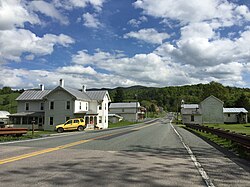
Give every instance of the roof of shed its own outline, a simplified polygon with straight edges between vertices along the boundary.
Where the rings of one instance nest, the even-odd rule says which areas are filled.
[[[140,103],[138,102],[131,102],[129,103],[111,103],[109,108],[133,108],[140,107]]]
[[[248,111],[244,108],[223,108],[223,113],[239,113],[243,112],[244,113],[248,113]]]
[[[51,90],[28,90],[24,91],[21,95],[16,98],[17,101],[28,100],[42,100],[44,96],[46,96],[49,92],[50,94]]]
[[[181,106],[182,108],[193,109],[199,108],[199,105],[197,104],[182,104]]]
[[[8,118],[8,114],[9,115],[11,114],[7,111],[0,111],[0,118]]]

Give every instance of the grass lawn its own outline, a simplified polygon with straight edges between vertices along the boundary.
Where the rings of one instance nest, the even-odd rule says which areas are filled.
[[[43,136],[43,135],[47,135],[52,134],[57,132],[51,131],[36,131],[34,132],[34,136],[32,136],[32,131],[28,131],[27,134],[24,135],[20,137],[8,136],[0,136],[0,142],[14,141],[19,140],[23,140],[35,138],[39,138]]]
[[[118,127],[126,126],[138,123],[139,122],[133,122],[125,121],[121,121],[117,123],[109,123],[109,128],[113,128]]]
[[[227,130],[233,131],[237,133],[244,133],[248,135],[250,135],[250,123],[246,124],[206,124],[206,126],[217,128],[219,128]]]

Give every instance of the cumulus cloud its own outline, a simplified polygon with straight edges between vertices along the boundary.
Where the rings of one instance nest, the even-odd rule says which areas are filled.
[[[53,0],[53,3],[58,7],[68,9],[80,8],[84,8],[88,6],[89,5],[93,7],[96,11],[101,11],[104,3],[107,1],[105,0]]]
[[[140,17],[138,18],[140,19],[132,19],[128,21],[128,24],[132,26],[133,27],[139,27],[143,22],[147,22],[148,20],[146,16],[142,16]]]
[[[148,29],[142,29],[137,32],[130,32],[124,35],[124,38],[137,38],[135,39],[141,40],[148,43],[157,44],[162,44],[163,40],[164,40],[170,37],[169,36],[167,33],[159,33],[159,32],[152,28]]]
[[[39,12],[47,16],[59,21],[62,24],[69,24],[68,18],[64,16],[55,8],[53,4],[45,2],[46,1],[32,1],[29,5],[29,7],[31,10]]]
[[[84,27],[85,26],[91,28],[99,28],[101,25],[102,27],[102,25],[96,17],[96,15],[88,13],[87,13],[83,14]]]
[[[39,18],[36,15],[29,12],[28,11],[25,7],[26,6],[25,3],[22,3],[21,0],[0,0],[0,30],[7,30],[12,29],[16,27],[23,27],[25,22],[28,22],[32,24],[39,24],[40,22]]]
[[[88,67],[84,67],[79,65],[75,65],[73,66],[66,66],[58,68],[57,71],[61,73],[70,74],[85,74],[94,75],[98,73],[91,67],[89,65]]]
[[[74,43],[74,40],[70,37],[66,35],[62,34],[58,35],[50,34],[46,34],[42,37],[39,37],[35,35],[35,34],[28,30],[22,29],[16,29],[14,30],[4,30],[0,31],[0,44],[1,42],[0,49],[0,58],[16,61],[20,61],[20,58],[23,53],[31,53],[37,55],[44,55],[51,54],[53,51],[55,45],[61,45],[65,47],[66,47],[70,44]]]

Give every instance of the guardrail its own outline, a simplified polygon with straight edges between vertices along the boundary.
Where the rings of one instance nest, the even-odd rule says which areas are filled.
[[[199,131],[206,132],[216,135],[219,137],[224,138],[236,143],[246,149],[246,151],[250,152],[250,137],[246,135],[239,134],[232,132],[231,132],[228,130],[216,129],[212,127],[198,125],[190,124],[186,124],[186,127],[194,129]]]
[[[28,131],[28,129],[26,128],[0,128],[0,136],[8,135],[15,136],[22,136],[22,135],[27,133]]]

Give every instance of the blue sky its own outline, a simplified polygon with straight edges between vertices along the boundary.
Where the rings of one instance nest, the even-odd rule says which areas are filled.
[[[46,88],[52,88],[58,85],[59,79],[64,78],[65,85],[75,88],[80,88],[83,84],[90,88],[96,88],[139,85],[160,87],[191,84],[206,83],[213,81],[219,82],[225,85],[250,88],[250,1],[246,0],[156,0],[44,0],[29,1],[25,0],[0,0],[0,87],[7,86],[17,89],[38,87],[39,84],[44,84]]]

